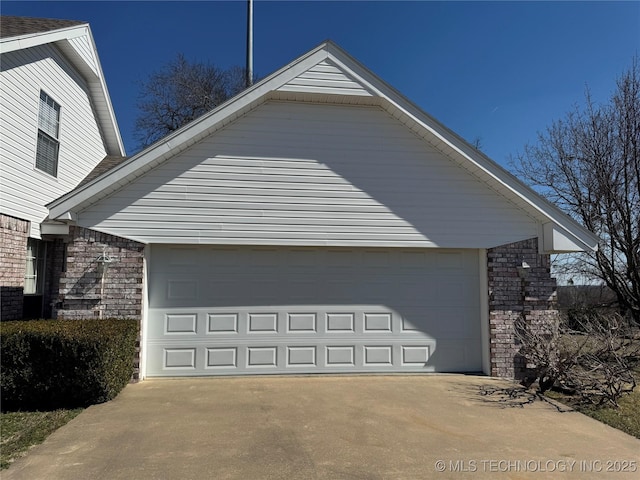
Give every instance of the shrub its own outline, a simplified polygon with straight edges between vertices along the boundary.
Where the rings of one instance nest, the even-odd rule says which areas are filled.
[[[543,393],[554,386],[579,397],[582,402],[600,407],[607,406],[617,408],[619,399],[624,395],[633,392],[636,384],[633,368],[640,352],[640,338],[636,329],[629,325],[619,314],[595,309],[575,309],[569,324],[566,319],[543,327],[529,324],[522,317],[516,326],[516,335],[521,344],[520,353],[531,367],[531,374],[524,383],[528,387],[537,381],[539,392]],[[568,325],[580,327],[575,329]]]
[[[0,322],[0,341],[2,373],[0,383],[3,410],[22,409],[46,409],[82,407],[107,401],[115,397],[129,381],[132,375],[136,341],[138,334],[138,321],[129,319],[89,319],[85,320],[47,320]]]

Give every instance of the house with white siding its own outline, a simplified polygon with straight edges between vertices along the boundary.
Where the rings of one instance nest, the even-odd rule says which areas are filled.
[[[28,314],[22,310],[22,295],[55,318],[134,317],[141,321],[139,377],[265,374],[482,372],[493,376],[517,377],[527,371],[516,342],[515,324],[520,318],[537,325],[555,316],[555,283],[550,273],[550,253],[596,250],[599,239],[414,104],[331,41],[323,43],[205,115],[130,158],[125,156],[88,24],[38,21],[10,31],[2,20],[1,187],[3,319]]]
[[[48,215],[46,204],[75,188],[106,156],[122,158],[124,149],[89,24],[79,21],[3,16],[0,20],[0,237],[1,246],[0,257],[1,319],[49,316],[51,291],[57,296],[59,270],[64,267],[52,263],[54,259],[55,240],[66,227],[58,222],[45,222]]]
[[[550,274],[549,253],[595,250],[599,239],[415,105],[332,42],[325,42],[195,121],[48,204],[50,220],[68,226],[65,272],[60,277],[58,318],[135,315],[141,319],[140,377],[258,374],[480,372],[497,376],[516,377],[525,370],[515,336],[514,321],[543,322],[555,315],[555,283]]]

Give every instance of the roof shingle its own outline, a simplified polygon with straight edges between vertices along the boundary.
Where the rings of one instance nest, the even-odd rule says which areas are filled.
[[[91,172],[80,182],[76,188],[85,185],[112,168],[120,164],[130,157],[126,157],[109,155],[104,158],[101,162],[97,164]]]
[[[57,30],[87,23],[81,21],[43,18],[12,16],[0,16],[0,38],[7,38],[30,34],[40,33]]]

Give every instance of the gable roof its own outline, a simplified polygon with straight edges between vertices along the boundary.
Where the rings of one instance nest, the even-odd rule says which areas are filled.
[[[454,162],[541,223],[541,248],[545,251],[563,251],[596,250],[598,241],[597,237],[450,130],[404,97],[331,41],[327,41],[292,62],[228,101],[113,168],[48,205],[51,219],[73,220],[78,212],[114,192],[170,158],[227,125],[268,100],[302,101],[319,103],[365,105],[380,107]]]
[[[71,20],[66,20],[9,16],[0,16],[0,55],[15,51],[47,44],[54,44],[81,74],[87,82],[91,94],[95,112],[104,140],[106,150],[108,154],[121,156],[125,154],[124,146],[117,123],[92,34],[88,23]]]

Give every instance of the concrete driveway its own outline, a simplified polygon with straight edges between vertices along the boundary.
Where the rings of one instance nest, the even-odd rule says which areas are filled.
[[[128,386],[114,401],[89,408],[1,474],[3,480],[66,479],[312,479],[539,478],[640,478],[640,441],[576,412],[561,412],[552,405],[538,401],[521,407],[509,406],[499,394],[484,395],[480,392],[510,386],[507,382],[479,376],[436,375],[428,376],[359,376],[267,377],[151,380]]]

